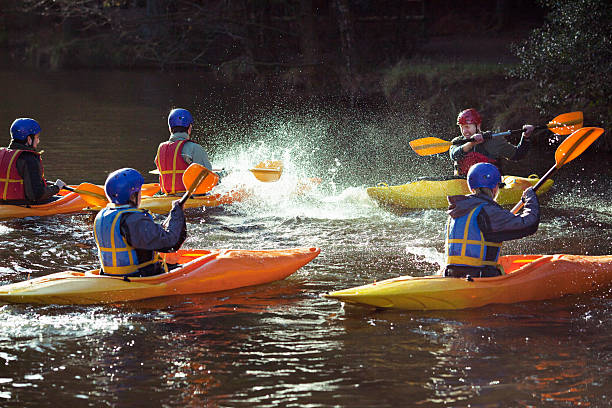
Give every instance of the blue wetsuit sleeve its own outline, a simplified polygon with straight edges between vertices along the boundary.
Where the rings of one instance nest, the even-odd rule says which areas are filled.
[[[121,221],[121,230],[126,239],[131,246],[137,249],[149,250],[163,252],[167,252],[178,249],[186,237],[185,232],[185,221],[183,209],[179,206],[175,206],[169,214],[169,221],[166,226],[159,225],[149,216],[143,213],[131,213],[124,216]]]
[[[516,215],[510,211],[503,208],[495,203],[485,205],[478,217],[478,222],[486,241],[499,242],[526,237],[536,232],[539,226],[540,216],[539,204],[537,196],[533,189],[529,188],[525,193],[525,200],[522,212]]]

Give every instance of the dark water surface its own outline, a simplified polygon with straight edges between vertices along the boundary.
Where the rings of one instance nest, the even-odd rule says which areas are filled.
[[[396,185],[419,177],[451,173],[446,155],[421,158],[408,149],[407,140],[434,134],[434,125],[409,112],[340,108],[305,100],[288,104],[278,96],[227,87],[193,74],[103,72],[33,73],[1,72],[0,124],[6,132],[15,116],[32,116],[44,127],[41,143],[47,177],[71,182],[103,182],[108,172],[129,165],[145,173],[152,168],[157,144],[167,138],[166,114],[174,106],[190,108],[196,118],[196,138],[206,147],[215,166],[233,170],[224,185],[246,183],[255,190],[254,198],[227,208],[189,211],[187,248],[230,248],[263,249],[302,246],[321,246],[321,255],[289,278],[273,284],[208,295],[166,298],[109,306],[0,306],[0,407],[45,406],[157,406],[180,407],[219,406],[425,406],[587,406],[608,407],[612,396],[612,298],[609,293],[456,312],[377,312],[345,307],[340,303],[320,297],[322,293],[405,274],[420,275],[435,273],[443,259],[445,212],[419,211],[403,214],[390,214],[368,199],[364,187],[383,181]],[[586,154],[563,167],[543,205],[542,223],[536,235],[504,245],[505,254],[537,253],[612,254],[611,157]],[[4,284],[67,269],[86,270],[97,266],[90,216],[81,214],[0,222],[0,284]],[[263,159],[283,159],[286,168],[279,183],[258,183],[246,169]],[[508,174],[542,174],[554,164],[553,150],[534,151],[525,162],[508,168]],[[292,194],[296,179],[316,175],[324,180],[317,190],[302,196]]]

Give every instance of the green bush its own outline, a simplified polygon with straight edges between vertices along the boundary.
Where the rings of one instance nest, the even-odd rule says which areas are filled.
[[[612,3],[608,0],[539,0],[542,4],[550,10],[545,23],[542,27],[534,30],[524,42],[514,45],[513,50],[522,63],[510,73],[522,79],[532,80],[536,87],[538,107],[542,112],[550,112],[558,108],[570,108],[582,110],[591,114],[590,123],[594,121],[601,123],[610,122],[611,116],[612,74]]]

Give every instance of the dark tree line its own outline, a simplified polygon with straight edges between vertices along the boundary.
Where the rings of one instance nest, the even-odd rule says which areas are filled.
[[[288,0],[233,1],[179,0],[13,0],[8,25],[20,29],[26,28],[28,38],[22,38],[23,57],[34,58],[39,65],[76,66],[155,66],[163,68],[178,68],[193,67],[212,69],[233,61],[234,68],[245,73],[285,67],[297,67],[340,62],[350,71],[357,55],[375,50],[378,58],[396,58],[409,54],[423,36],[424,1],[406,1]],[[46,31],[28,29],[36,26],[47,27]],[[378,30],[367,35],[375,26]]]

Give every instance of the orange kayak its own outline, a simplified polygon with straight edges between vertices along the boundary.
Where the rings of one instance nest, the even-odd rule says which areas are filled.
[[[197,294],[221,291],[262,284],[284,279],[315,258],[321,251],[317,248],[295,248],[293,249],[265,250],[254,251],[248,250],[181,250],[163,256],[168,263],[179,263],[180,267],[160,275],[127,279],[105,275],[100,275],[99,270],[85,272],[65,271],[0,287],[0,303],[75,304],[92,304],[121,302],[175,295]]]
[[[501,257],[500,261],[506,273],[500,277],[466,279],[435,276],[418,277],[404,276],[326,294],[325,297],[341,300],[346,303],[383,308],[392,308],[406,310],[454,310],[480,307],[491,304],[506,304],[559,298],[566,295],[576,295],[609,288],[612,284],[612,255],[602,256],[556,255],[514,255]]]
[[[78,193],[70,192],[60,197],[58,200],[49,203],[37,205],[24,206],[20,205],[12,205],[4,204],[0,205],[0,219],[21,218],[32,216],[45,216],[81,212],[87,205],[87,204]]]

